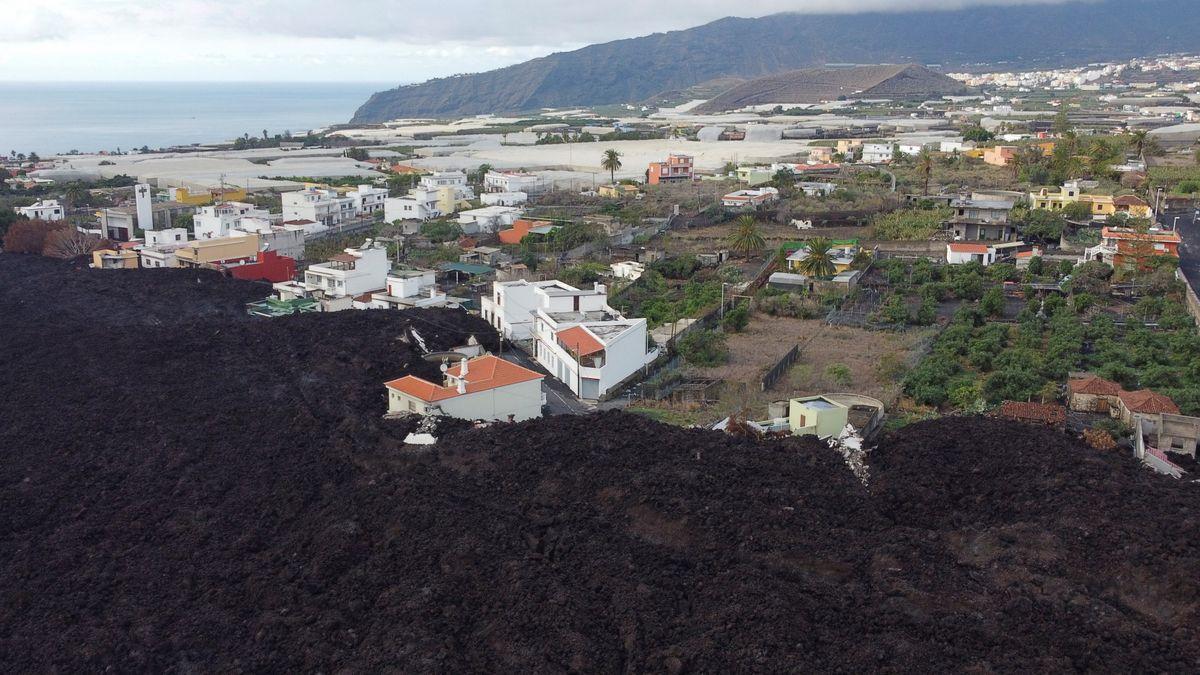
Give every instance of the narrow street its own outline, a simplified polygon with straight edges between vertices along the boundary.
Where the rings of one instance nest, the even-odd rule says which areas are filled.
[[[549,374],[545,369],[526,353],[514,347],[506,347],[503,352],[502,357],[506,360],[539,373],[546,375],[542,384],[542,389],[546,397],[546,404],[550,415],[583,415],[594,411],[595,407],[576,398],[567,386]]]
[[[1182,210],[1164,211],[1159,218],[1160,227],[1169,228],[1177,225],[1182,241],[1180,256],[1180,268],[1194,290],[1200,289],[1200,211],[1190,209]]]

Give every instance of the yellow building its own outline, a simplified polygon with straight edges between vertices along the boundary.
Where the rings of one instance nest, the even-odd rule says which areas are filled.
[[[599,196],[607,198],[619,198],[636,195],[639,191],[638,187],[634,185],[622,184],[614,185],[603,185],[598,188],[598,192]]]
[[[792,434],[800,436],[807,435],[814,435],[820,438],[837,437],[847,425],[849,417],[849,408],[845,405],[836,402],[822,396],[791,399],[789,403],[789,421]]]
[[[193,206],[203,206],[226,201],[245,201],[248,192],[242,188],[229,187],[219,188],[211,188],[205,191],[193,193],[187,188],[179,187],[170,190],[170,200]]]
[[[1147,203],[1134,195],[1115,197],[1111,195],[1084,194],[1077,181],[1070,181],[1058,189],[1044,188],[1030,195],[1030,201],[1033,208],[1055,211],[1061,211],[1071,204],[1082,203],[1090,205],[1093,218],[1103,220],[1119,212],[1128,213],[1131,217],[1150,218],[1151,210]]]
[[[863,146],[863,141],[860,139],[843,139],[837,141],[836,150],[837,153],[843,155],[849,155]]]
[[[861,249],[857,239],[849,239],[845,240],[835,240],[831,242],[830,256],[836,275],[845,272],[851,268],[855,258]],[[802,263],[808,256],[807,242],[800,242],[786,259],[788,270],[792,272],[799,272],[803,267]],[[792,248],[788,244],[784,244],[788,248]]]
[[[133,250],[100,249],[92,252],[94,269],[137,269],[139,265],[139,256],[137,251]]]
[[[176,250],[176,256],[180,267],[196,267],[221,261],[252,257],[259,253],[259,237],[250,235],[189,242],[187,245]]]

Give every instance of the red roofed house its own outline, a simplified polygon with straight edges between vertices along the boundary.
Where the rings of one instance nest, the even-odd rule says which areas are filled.
[[[984,244],[960,242],[947,243],[946,258],[947,263],[952,265],[978,262],[985,266],[992,264],[996,259],[996,248]]]
[[[1117,383],[1092,375],[1070,379],[1067,386],[1068,398],[1068,404],[1071,410],[1079,412],[1087,412],[1109,414],[1119,406],[1118,398],[1123,388]]]
[[[1163,413],[1178,415],[1181,409],[1168,397],[1149,390],[1140,390],[1132,392],[1122,391],[1118,396],[1119,407],[1118,412],[1119,417],[1125,424],[1132,425],[1136,417],[1143,416],[1157,415]]]
[[[1180,235],[1176,232],[1151,228],[1148,232],[1139,232],[1131,228],[1105,227],[1101,233],[1102,240],[1099,245],[1085,249],[1084,261],[1098,261],[1108,263],[1115,268],[1132,267],[1139,258],[1144,259],[1161,256],[1179,257],[1179,247],[1182,242]]]
[[[531,229],[539,227],[550,227],[552,223],[545,221],[537,221],[525,219],[519,219],[514,222],[510,229],[498,231],[498,236],[501,242],[505,244],[517,244],[521,242]]]
[[[390,414],[401,414],[443,415],[469,420],[519,421],[541,417],[543,400],[541,385],[543,375],[492,355],[485,355],[470,359],[465,359],[445,370],[443,384],[438,384],[410,375],[387,382]]]
[[[250,258],[232,261],[226,261],[220,265],[235,278],[256,281],[266,281],[274,283],[286,282],[292,280],[295,275],[296,267],[296,262],[293,258],[281,255],[277,252],[268,250],[257,254],[257,259]]]

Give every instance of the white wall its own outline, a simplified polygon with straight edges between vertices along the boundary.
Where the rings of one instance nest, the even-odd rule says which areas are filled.
[[[437,404],[446,415],[471,420],[494,420],[507,421],[510,414],[518,421],[541,417],[541,380],[538,379],[460,396],[441,401]]]

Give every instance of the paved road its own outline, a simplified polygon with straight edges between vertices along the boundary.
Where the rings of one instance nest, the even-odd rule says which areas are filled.
[[[1160,226],[1169,228],[1177,224],[1182,240],[1180,268],[1192,287],[1200,293],[1200,218],[1197,211],[1192,209],[1182,210],[1164,211],[1159,218]]]
[[[542,389],[546,396],[546,405],[551,415],[581,415],[591,413],[595,407],[577,399],[567,386],[555,378],[549,375],[548,371],[526,354],[518,349],[506,346],[502,356],[506,360],[547,376],[543,380]]]

